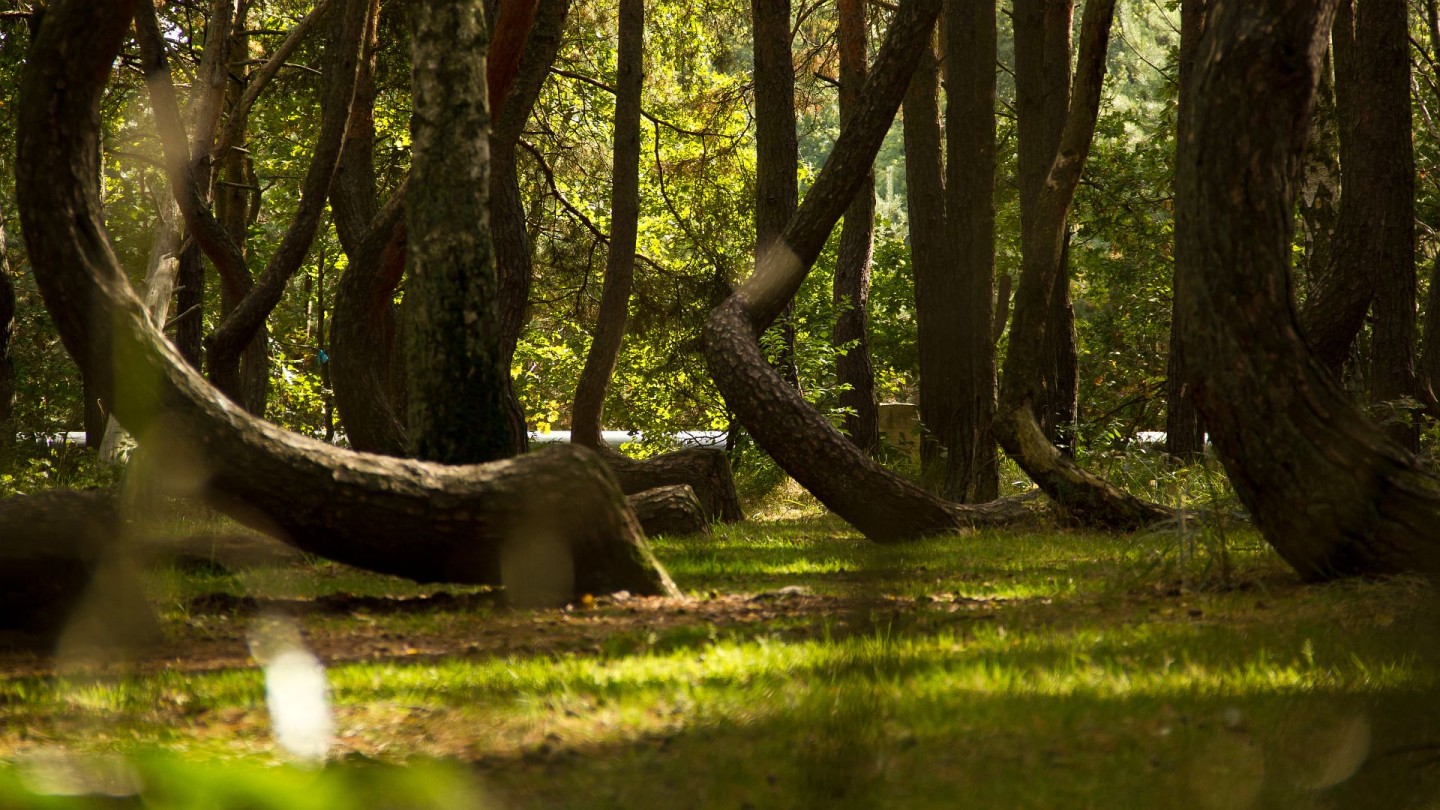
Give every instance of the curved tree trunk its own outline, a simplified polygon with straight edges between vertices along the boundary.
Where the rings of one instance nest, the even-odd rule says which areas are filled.
[[[1197,400],[1236,491],[1269,541],[1294,568],[1309,579],[1406,571],[1440,572],[1440,546],[1433,532],[1440,509],[1440,480],[1419,470],[1412,456],[1387,438],[1348,398],[1304,341],[1291,298],[1289,274],[1296,176],[1334,0],[1254,0],[1244,3],[1217,3],[1211,11],[1195,88],[1196,105],[1190,147],[1180,164],[1178,205],[1190,209],[1180,232],[1184,350],[1195,375]]]
[[[624,589],[639,593],[677,593],[657,564],[611,477],[594,455],[580,448],[563,448],[485,465],[446,466],[343,451],[269,425],[228,404],[184,363],[145,317],[108,244],[95,191],[98,100],[137,3],[63,0],[52,5],[26,69],[20,105],[18,196],[32,267],[68,350],[96,374],[126,429],[166,454],[172,486],[183,486],[300,548],[345,563],[417,579],[505,584],[517,600],[532,601]]]
[[[611,232],[602,294],[593,338],[577,385],[572,412],[572,441],[587,447],[600,447],[604,400],[621,350],[633,281],[639,219],[639,174],[641,99],[644,71],[644,0],[621,0],[619,8],[617,74],[614,119]]]
[[[1042,430],[1033,409],[1040,399],[1046,329],[1064,246],[1067,215],[1094,135],[1114,0],[1087,0],[1082,27],[1075,84],[1058,144],[1031,206],[1032,216],[1022,219],[1022,269],[1015,297],[1009,344],[1000,391],[997,433],[1003,448],[1054,501],[1080,522],[1119,529],[1135,528],[1169,517],[1169,511],[1129,495],[1089,473],[1059,451]],[[1057,35],[1050,26],[1044,36]]]
[[[710,521],[691,487],[681,484],[649,489],[627,498],[647,535],[651,536],[659,534],[678,536],[700,533],[708,533]]]
[[[1014,516],[1005,503],[967,507],[940,500],[873,462],[843,436],[765,361],[757,339],[795,294],[863,180],[865,167],[872,164],[931,34],[941,0],[910,0],[901,4],[875,62],[859,109],[840,135],[823,169],[782,236],[761,258],[753,275],[710,315],[704,334],[707,364],[728,405],[760,446],[786,471],[827,506],[874,541],[896,542],[982,523],[1002,521]]]
[[[846,409],[844,420],[845,431],[858,448],[873,456],[879,449],[878,406],[868,340],[868,303],[870,286],[875,208],[873,165],[866,173],[866,178],[844,216],[833,285],[833,302],[836,314],[832,343],[843,353],[837,359],[837,382],[842,388],[838,396],[839,405]],[[838,7],[839,76],[839,109],[842,126],[853,114],[858,105],[868,71],[867,17],[864,0],[840,0]]]
[[[632,459],[602,447],[599,452],[616,477],[625,493],[633,496],[655,488],[682,485],[690,487],[699,502],[707,521],[736,522],[743,519],[729,458],[724,451],[716,448],[689,448],[641,460]]]

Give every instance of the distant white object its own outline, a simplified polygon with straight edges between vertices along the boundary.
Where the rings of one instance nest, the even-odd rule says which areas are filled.
[[[1140,431],[1134,434],[1133,441],[1135,444],[1145,446],[1162,446],[1166,444],[1167,440],[1167,432],[1163,431]],[[1203,438],[1203,442],[1207,447],[1210,443],[1210,438],[1207,433]]]
[[[669,439],[680,447],[695,448],[724,448],[726,439],[726,432],[711,430],[684,430],[666,435]],[[608,446],[618,449],[624,444],[642,441],[644,436],[641,432],[608,430],[602,432],[602,438]],[[553,431],[543,432],[531,430],[529,434],[529,441],[534,444],[567,443],[571,440],[571,431]]]
[[[73,445],[82,447],[87,446],[87,434],[83,431],[71,431],[49,434],[37,432],[21,432],[16,435],[17,442],[31,442],[48,446]]]

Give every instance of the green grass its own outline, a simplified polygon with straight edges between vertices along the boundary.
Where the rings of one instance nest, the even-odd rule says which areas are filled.
[[[260,669],[236,663],[117,674],[45,674],[11,677],[0,690],[0,807],[40,805],[36,777],[58,753],[125,758],[147,807],[189,806],[174,797],[205,794],[220,807],[284,807],[296,784],[323,783],[329,806],[371,807],[378,790],[401,795],[419,772],[435,791],[395,805],[513,807],[952,807],[1319,808],[1440,806],[1440,628],[1433,587],[1408,578],[1302,587],[1252,531],[1199,528],[1131,537],[1057,531],[985,532],[887,548],[867,543],[831,517],[721,527],[712,538],[657,539],[656,551],[691,599],[687,604],[600,600],[559,611],[517,613],[495,607],[471,589],[428,589],[319,562],[233,574],[157,573],[151,587],[171,639],[201,649],[236,647],[255,619],[242,609],[198,609],[196,600],[214,592],[286,600],[368,596],[338,609],[294,610],[308,641],[328,659],[338,735],[333,763],[318,772],[285,762],[271,735]],[[79,806],[52,795],[44,806]]]

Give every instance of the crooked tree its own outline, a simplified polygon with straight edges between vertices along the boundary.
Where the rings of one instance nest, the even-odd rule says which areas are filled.
[[[1269,542],[1299,573],[1314,580],[1346,575],[1440,570],[1440,547],[1433,530],[1440,511],[1440,478],[1418,466],[1412,454],[1394,442],[1353,403],[1304,336],[1291,294],[1290,268],[1297,175],[1335,0],[1255,0],[1217,3],[1211,9],[1197,67],[1193,126],[1178,168],[1178,206],[1188,210],[1178,231],[1182,340],[1194,380],[1197,402],[1234,487]]]

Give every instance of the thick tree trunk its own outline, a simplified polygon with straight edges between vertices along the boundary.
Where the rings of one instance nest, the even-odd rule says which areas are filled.
[[[1177,458],[1186,461],[1198,459],[1204,452],[1204,433],[1195,404],[1190,376],[1183,354],[1180,304],[1182,280],[1177,270],[1173,275],[1172,316],[1166,387],[1166,452]],[[1181,0],[1181,37],[1177,81],[1178,88],[1177,111],[1177,165],[1186,147],[1194,101],[1192,90],[1198,46],[1203,35],[1209,0]],[[1176,209],[1177,230],[1179,220],[1190,212]],[[1182,248],[1177,242],[1175,246],[1177,268]]]
[[[865,167],[872,164],[933,30],[941,0],[910,0],[900,5],[872,69],[860,109],[842,131],[821,172],[779,241],[761,258],[755,273],[710,315],[704,334],[707,363],[728,405],[760,446],[785,470],[827,506],[874,541],[895,542],[984,523],[1013,519],[1024,507],[1004,502],[980,506],[965,506],[941,501],[872,461],[842,435],[764,360],[758,337],[792,299],[863,179]]]
[[[1340,125],[1341,200],[1333,251],[1326,266],[1312,267],[1311,290],[1301,314],[1304,332],[1321,362],[1339,376],[1351,352],[1381,280],[1385,278],[1388,308],[1403,309],[1403,303],[1388,303],[1404,295],[1402,273],[1413,273],[1413,155],[1409,133],[1408,37],[1405,20],[1399,19],[1399,39],[1395,41],[1397,16],[1403,19],[1407,12],[1397,0],[1343,0],[1337,9],[1332,35],[1337,117]],[[1404,364],[1404,349],[1391,350],[1396,366]]]
[[[18,194],[32,267],[68,350],[99,375],[102,391],[114,391],[116,366],[127,369],[114,411],[129,430],[166,456],[173,486],[184,486],[300,548],[342,562],[417,579],[505,584],[514,598],[525,602],[616,590],[676,594],[673,584],[658,567],[613,479],[592,453],[578,448],[562,448],[486,465],[447,466],[348,452],[278,429],[228,405],[186,365],[146,319],[109,246],[94,190],[99,96],[137,4],[134,0],[95,4],[85,0],[63,0],[52,5],[26,70],[20,106]]]
[[[644,0],[620,0],[617,69],[613,146],[611,231],[604,282],[594,335],[577,385],[572,412],[572,442],[596,449],[600,445],[605,396],[619,356],[628,317],[629,300],[633,281],[639,219],[639,176],[641,97],[644,71]]]
[[[451,464],[476,463],[514,455],[514,439],[506,394],[509,371],[502,353],[497,300],[498,286],[488,225],[489,155],[489,117],[484,64],[489,31],[477,4],[443,0],[418,5],[412,16],[414,112],[411,125],[414,154],[406,203],[407,231],[426,238],[409,240],[407,255],[407,306],[410,316],[406,337],[410,397],[409,440],[414,457]]]
[[[1433,532],[1440,505],[1440,480],[1417,469],[1413,456],[1391,441],[1356,408],[1304,341],[1292,302],[1289,272],[1296,180],[1333,1],[1255,0],[1244,3],[1218,3],[1212,8],[1195,87],[1196,103],[1192,146],[1179,166],[1179,204],[1191,211],[1180,232],[1185,352],[1195,376],[1197,399],[1235,489],[1270,543],[1298,572],[1311,579],[1408,571],[1440,572],[1440,547]]]
[[[680,484],[650,489],[628,497],[628,501],[634,510],[647,536],[660,535],[681,536],[699,533],[709,533],[710,522],[694,492],[688,485]]]
[[[756,150],[756,266],[782,235],[798,205],[798,140],[796,132],[794,67],[791,46],[791,0],[752,0]],[[788,384],[799,388],[792,306],[788,301],[779,316],[781,352],[775,363]]]
[[[838,252],[833,289],[833,300],[836,316],[832,343],[842,352],[837,361],[837,382],[842,388],[838,398],[839,405],[846,410],[844,429],[856,446],[873,456],[879,448],[878,406],[868,340],[868,314],[875,208],[873,166],[844,216]],[[839,110],[842,126],[853,114],[858,105],[868,71],[867,17],[865,0],[839,0],[838,9],[839,76]]]
[[[333,329],[332,371],[337,406],[353,448],[390,455],[406,455],[407,442],[401,416],[405,412],[403,352],[394,350],[394,342],[401,332],[399,314],[390,304],[403,273],[408,239],[402,212],[406,183],[369,225],[357,253],[337,285]],[[491,133],[491,228],[499,286],[502,343],[507,369],[524,323],[524,310],[531,278],[530,247],[515,173],[514,148],[558,49],[569,5],[568,0],[541,0],[515,79]],[[526,448],[524,418],[512,391],[507,397],[517,453]]]
[[[956,306],[950,314],[936,313],[957,320],[951,329],[956,344],[939,349],[955,356],[941,361],[954,388],[954,422],[946,437],[955,472],[952,489],[963,503],[985,503],[998,497],[998,461],[994,429],[996,414],[996,359],[992,328],[995,264],[995,204],[996,151],[995,100],[997,49],[997,28],[994,4],[984,0],[950,0],[946,5],[945,37],[947,102],[946,233],[952,244],[954,265],[947,271],[956,275],[955,299],[938,303]]]
[[[1014,302],[1010,339],[1000,391],[997,433],[1003,448],[1051,498],[1075,519],[1088,524],[1122,529],[1142,526],[1168,517],[1168,510],[1130,496],[1088,472],[1060,452],[1040,428],[1034,410],[1042,385],[1046,322],[1051,313],[1051,295],[1059,275],[1069,207],[1079,182],[1097,118],[1109,31],[1114,9],[1114,0],[1087,0],[1082,26],[1076,76],[1062,132],[1037,192],[1028,174],[1022,178],[1022,200],[1030,193],[1038,195],[1030,205],[1031,216],[1022,218],[1022,268]],[[1017,8],[1017,32],[1030,30],[1032,38],[1041,34],[1024,24]],[[1043,36],[1060,36],[1051,25]],[[1040,47],[1019,41],[1019,49]]]

